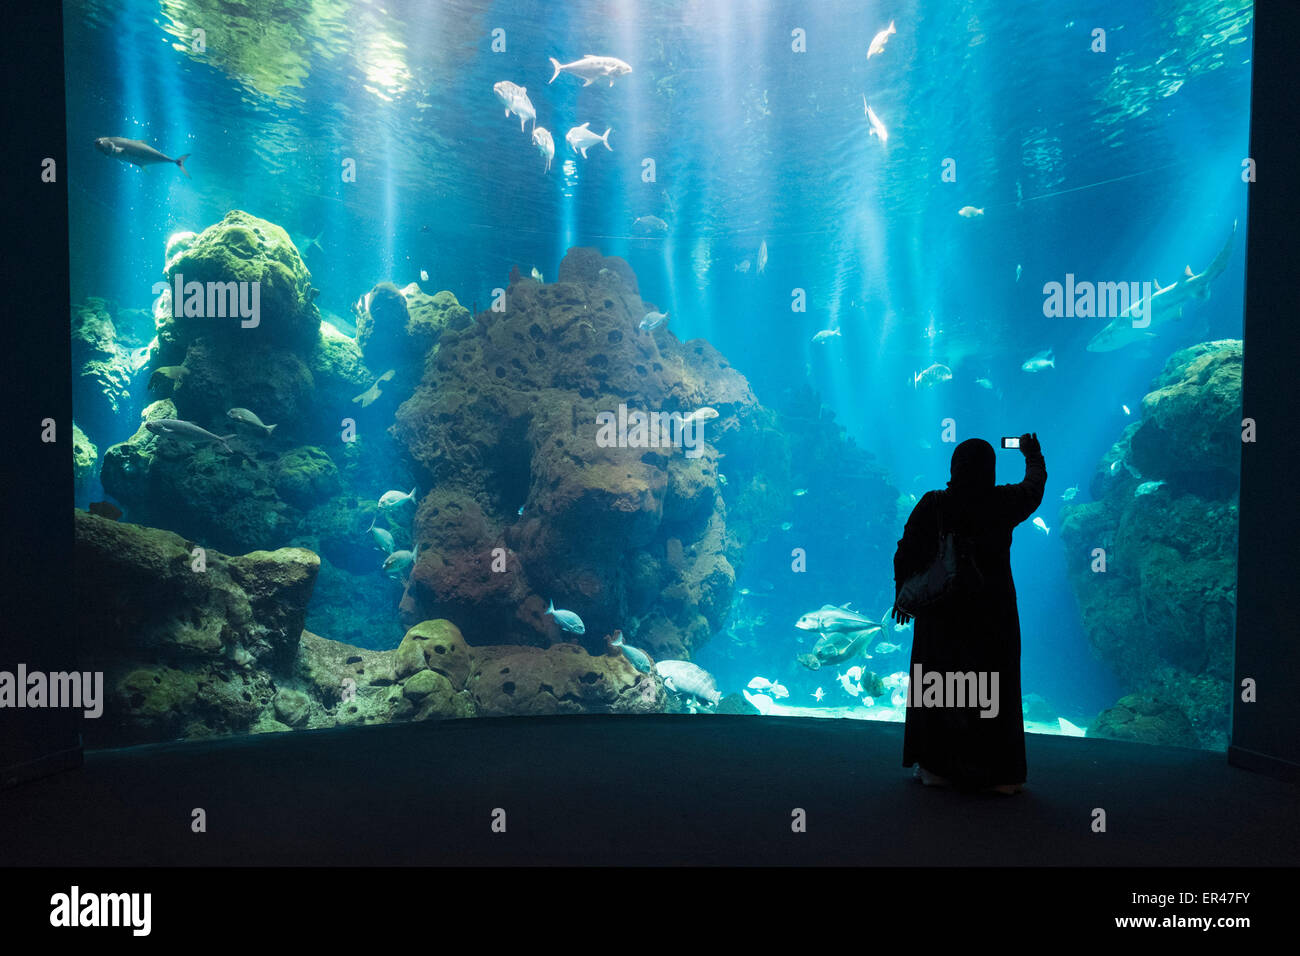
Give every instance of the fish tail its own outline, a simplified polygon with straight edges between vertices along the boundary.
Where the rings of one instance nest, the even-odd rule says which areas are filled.
[[[414,495],[415,495],[416,489],[414,486],[408,496],[408,497],[413,499]]]
[[[558,60],[551,56],[549,59],[554,69],[553,75],[547,84],[552,83],[560,74],[562,67]]]
[[[608,150],[612,151],[612,147],[610,146],[608,141],[608,137],[612,131],[612,128],[607,128],[606,133],[600,138]]]
[[[889,34],[896,34],[895,22],[892,19],[888,29]]]
[[[553,600],[548,600],[548,610],[544,613],[550,614],[554,617],[554,607]]]
[[[278,424],[272,424],[274,425],[265,426],[266,430],[266,434],[269,438],[274,430],[274,429],[278,427]]]
[[[192,178],[184,166],[184,162],[191,154],[182,154],[175,162],[187,178]]]

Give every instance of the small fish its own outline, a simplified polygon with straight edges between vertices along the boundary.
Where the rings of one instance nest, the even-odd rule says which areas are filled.
[[[839,329],[825,329],[817,332],[812,339],[812,343],[822,345],[826,344],[832,339],[838,337],[842,337]]]
[[[152,391],[160,387],[164,380],[170,381],[173,390],[183,384],[184,378],[190,371],[182,365],[161,367],[155,370],[150,377],[147,388]]]
[[[734,266],[734,271],[744,274],[748,273],[751,267],[751,263],[749,259],[745,259]]]
[[[660,312],[653,311],[646,313],[638,326],[639,329],[645,331],[652,331],[665,324],[669,318],[669,313],[665,312]]]
[[[863,687],[849,674],[839,674],[836,678],[841,684],[844,690],[852,696],[857,697],[863,693]]]
[[[653,660],[641,649],[625,644],[621,630],[616,630],[610,645],[621,649],[624,655],[637,671],[647,674],[653,666]],[[579,633],[583,633],[580,628]]]
[[[113,521],[119,521],[123,514],[122,510],[110,502],[106,501],[98,501],[89,503],[88,510],[91,514],[106,518]]]
[[[993,386],[992,382],[987,378],[980,378],[975,380],[975,384],[980,387],[986,389],[991,390]]]
[[[770,689],[772,698],[779,699],[789,698],[789,692],[787,688],[778,682],[772,684]]]
[[[982,217],[985,214],[983,208],[978,208],[968,205],[958,210],[957,214],[964,218],[970,219]]]
[[[521,124],[521,132],[525,130],[525,122],[530,119],[535,125],[536,121],[536,111],[528,97],[526,88],[520,86],[509,81],[501,81],[494,84],[493,89],[498,98],[505,107],[505,114],[507,118],[512,112],[519,116]]]
[[[887,655],[897,652],[901,647],[901,645],[893,642],[882,642],[875,645],[873,649],[877,654]]]
[[[551,601],[545,613],[553,616],[563,631],[579,634],[585,634],[585,626],[578,614],[569,610],[557,609]]]
[[[709,406],[704,406],[683,417],[684,424],[708,421],[719,418],[717,410]]]
[[[669,232],[669,226],[663,219],[652,215],[646,215],[637,218],[632,225],[643,235],[650,236],[664,236]]]
[[[377,506],[380,511],[386,511],[397,507],[407,502],[414,502],[414,495],[416,490],[414,487],[409,494],[394,490],[386,491],[377,502]]]
[[[262,431],[266,437],[270,437],[277,425],[266,425],[259,419],[257,415],[247,409],[237,407],[229,409],[226,416],[233,421],[244,424]]]
[[[762,274],[765,270],[768,260],[768,251],[765,239],[761,241],[757,257],[757,265],[756,274]]]
[[[392,554],[395,549],[394,539],[390,531],[383,528],[376,527],[377,513],[370,526],[367,530],[372,536],[377,544],[384,550],[386,554]]]
[[[1021,277],[1022,271],[1022,265],[1017,263],[1016,270],[1016,282],[1018,283]]]
[[[950,381],[953,377],[951,369],[945,365],[936,363],[922,371],[914,373],[912,383],[914,388],[925,387],[932,387],[943,382]]]
[[[522,505],[518,508],[517,513],[518,516],[522,516],[524,512],[524,506]]]
[[[427,270],[421,269],[419,274],[421,282],[426,282],[430,279]]]
[[[791,522],[783,522],[780,527],[782,531],[790,531],[794,525]]]
[[[864,93],[863,98],[865,114],[869,121],[870,125],[869,136],[878,136],[882,145],[886,144],[888,136],[888,132],[883,124],[868,104]]]
[[[1121,406],[1123,411],[1126,416],[1130,416],[1131,412],[1130,408],[1125,404]]]
[[[392,577],[405,577],[417,559],[414,553],[406,549],[390,552],[382,564],[382,571]]]
[[[369,389],[352,399],[353,403],[360,403],[362,407],[367,407],[375,401],[383,394],[380,388],[381,383],[391,380],[395,374],[395,369],[390,369],[381,375]]]
[[[747,701],[759,711],[760,715],[766,715],[771,713],[774,703],[773,699],[769,696],[764,694],[752,694],[746,689],[741,691]]]
[[[773,682],[761,676],[756,676],[746,685],[750,689],[763,691],[773,687]]]
[[[891,693],[890,701],[892,706],[897,707],[903,706],[906,701],[906,693],[900,690],[896,690]]]
[[[904,671],[894,673],[882,678],[882,684],[887,689],[906,689],[908,685],[908,674]]]
[[[603,135],[598,136],[589,129],[589,121],[573,128],[565,135],[565,140],[573,150],[580,153],[583,158],[587,159],[587,149],[598,143],[603,143],[608,150],[613,151],[607,139],[613,129],[608,127]]]
[[[819,702],[826,696],[822,687],[818,687],[811,695]]]
[[[1042,371],[1048,368],[1055,368],[1054,357],[1053,350],[1049,348],[1038,353],[1023,363],[1021,367],[1022,371],[1033,373]]]
[[[883,53],[884,49],[889,37],[896,33],[895,24],[892,19],[889,26],[876,34],[871,42],[867,55],[868,60],[874,55]]]
[[[808,490],[804,488],[798,488],[793,491],[793,496],[800,497],[806,495],[808,492]]]
[[[1079,487],[1076,485],[1064,490],[1060,498],[1064,501],[1073,501],[1079,492]]]
[[[549,58],[555,72],[547,84],[554,82],[561,72],[567,72],[582,78],[584,87],[589,85],[598,78],[609,78],[609,86],[613,86],[614,78],[632,72],[632,66],[617,58],[606,56],[597,56],[588,54],[581,59],[567,64],[562,64],[554,57]]]
[[[226,442],[236,436],[232,434],[224,436],[218,436],[190,422],[172,419],[155,419],[145,423],[146,429],[155,435],[172,438],[194,444],[220,443],[227,451],[234,452]]]
[[[319,252],[324,252],[320,239],[323,234],[323,230],[313,237],[304,234],[296,234],[290,237],[294,246],[304,258],[309,250],[314,247]]]
[[[169,163],[177,165],[188,179],[190,175],[183,165],[185,160],[192,154],[185,154],[176,159],[171,158],[141,141],[117,137],[101,137],[94,140],[95,147],[103,154],[143,167],[150,164]]]
[[[1032,524],[1045,535],[1050,535],[1050,529],[1041,517],[1034,517]]]
[[[535,281],[542,284],[544,282],[542,273],[538,270],[536,266],[533,266],[530,273],[530,277]]]
[[[1157,481],[1147,481],[1142,483],[1135,489],[1134,496],[1136,497],[1151,494],[1167,483],[1164,479]]]
[[[545,158],[544,174],[549,171],[555,154],[555,147],[553,137],[547,129],[535,126],[531,139],[532,143]]]

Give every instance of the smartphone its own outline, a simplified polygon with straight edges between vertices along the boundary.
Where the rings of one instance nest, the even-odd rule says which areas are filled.
[[[1011,448],[1018,449],[1020,446],[1020,437],[1003,437],[1001,443],[1002,449]]]

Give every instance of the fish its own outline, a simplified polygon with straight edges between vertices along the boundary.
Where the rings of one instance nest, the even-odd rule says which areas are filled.
[[[900,690],[896,690],[891,693],[890,701],[892,706],[896,707],[903,706],[906,701],[906,693]]]
[[[790,531],[793,526],[792,522],[786,522],[781,523],[780,527],[782,531]]]
[[[962,217],[969,219],[982,217],[985,214],[983,208],[978,208],[968,205],[959,209],[957,214]]]
[[[323,234],[323,230],[311,238],[306,234],[296,234],[290,238],[294,246],[299,252],[301,256],[305,256],[308,251],[314,247],[320,252],[324,252],[320,239]]]
[[[1126,416],[1131,416],[1131,411],[1127,405],[1123,404],[1121,407],[1123,411]]]
[[[953,376],[951,369],[945,365],[936,363],[921,371],[914,373],[912,383],[914,388],[925,387],[932,387],[943,382],[950,381]]]
[[[567,632],[579,634],[585,634],[585,626],[579,615],[572,611],[561,609],[556,609],[552,600],[545,613],[551,615],[559,625],[561,629]]]
[[[765,239],[763,239],[758,250],[756,274],[762,274],[765,270],[768,260],[768,251]]]
[[[1079,487],[1076,485],[1066,489],[1062,494],[1060,498],[1064,501],[1072,501],[1077,495],[1079,491]]]
[[[1058,726],[1061,734],[1069,736],[1082,737],[1086,735],[1084,729],[1079,727],[1062,717],[1058,717]]]
[[[1206,300],[1210,297],[1211,284],[1225,270],[1232,251],[1238,225],[1234,219],[1232,231],[1217,255],[1203,273],[1195,274],[1188,265],[1182,279],[1168,286],[1161,287],[1158,282],[1153,283],[1154,292],[1128,307],[1090,340],[1085,349],[1094,352],[1112,351],[1149,339],[1182,317],[1182,310],[1189,300]]]
[[[896,33],[895,24],[892,19],[888,27],[878,32],[871,41],[867,54],[867,59],[869,59],[874,55],[882,54],[889,37]]]
[[[755,694],[751,695],[748,690],[742,690],[742,693],[748,702],[758,710],[761,716],[770,714],[773,708],[774,704],[772,697],[764,694]]]
[[[976,385],[982,388],[991,390],[993,386],[992,382],[987,378],[980,378],[975,380]]]
[[[734,271],[744,274],[748,273],[752,264],[749,259],[745,259],[734,266]]]
[[[716,705],[722,698],[716,687],[716,682],[712,675],[694,663],[678,660],[657,661],[655,668],[663,680],[665,688],[674,694],[693,697],[709,705]]]
[[[879,628],[879,623],[868,619],[864,616],[850,609],[847,604],[839,607],[828,604],[817,610],[805,613],[796,621],[795,626],[798,630],[815,631],[820,633],[849,632]]]
[[[616,630],[610,645],[621,649],[624,655],[637,671],[645,673],[651,669],[653,662],[649,655],[641,649],[625,644],[621,630]]]
[[[844,690],[852,696],[857,697],[863,693],[863,689],[860,683],[855,680],[850,673],[837,675],[836,679],[840,682]]]
[[[771,684],[770,690],[772,697],[776,699],[784,699],[789,697],[789,692],[787,688],[778,682]]]
[[[266,425],[259,419],[257,415],[246,409],[237,407],[229,409],[226,416],[233,421],[247,425],[262,431],[269,438],[277,425]]]
[[[1041,517],[1034,517],[1032,524],[1045,535],[1050,535],[1050,529]]]
[[[173,419],[155,419],[145,423],[146,429],[155,435],[173,438],[193,444],[220,443],[227,451],[234,452],[226,442],[235,437],[234,433],[220,437],[191,422]]]
[[[415,562],[416,556],[413,552],[404,549],[389,553],[382,565],[383,572],[393,577],[405,577]]]
[[[717,410],[709,406],[703,406],[683,417],[684,423],[702,422],[719,418],[719,414]]]
[[[124,512],[119,508],[110,502],[106,501],[98,501],[89,503],[88,509],[89,513],[115,521],[120,520]]]
[[[825,697],[825,693],[822,687],[818,687],[811,695],[819,702]]]
[[[427,270],[421,269],[419,274],[421,282],[426,282],[430,279]]]
[[[522,516],[524,512],[524,506],[522,505],[518,508],[517,513],[518,516]]]
[[[896,652],[901,649],[901,644],[890,642],[882,642],[875,645],[874,650],[879,654],[891,654]]]
[[[882,145],[886,144],[888,136],[888,132],[879,118],[868,104],[864,93],[863,98],[865,114],[869,121],[870,125],[869,136],[878,136]]]
[[[667,323],[670,314],[666,312],[661,313],[654,311],[646,313],[637,328],[644,331],[652,331]]]
[[[101,137],[94,140],[94,145],[101,153],[142,167],[159,163],[169,163],[177,165],[188,179],[190,176],[183,163],[191,154],[184,154],[177,159],[173,159],[141,141],[117,137]]]
[[[773,682],[760,676],[755,676],[747,685],[748,688],[754,690],[767,690],[773,686]]]
[[[801,497],[808,494],[808,490],[804,488],[798,488],[793,490],[792,494],[797,497]]]
[[[564,138],[573,150],[579,152],[583,158],[587,159],[587,149],[598,143],[603,143],[608,150],[613,151],[608,141],[608,137],[613,128],[608,128],[602,136],[598,136],[589,129],[589,121],[571,129]]]
[[[521,124],[521,132],[525,130],[525,122],[531,120],[536,125],[536,111],[528,97],[526,88],[508,81],[501,81],[494,84],[493,89],[498,98],[505,107],[505,114],[507,118],[512,112],[519,116]]]
[[[369,389],[352,399],[353,403],[360,403],[362,407],[367,407],[375,401],[383,394],[379,384],[392,379],[395,374],[395,369],[390,369],[381,375]],[[368,301],[366,304],[368,310]]]
[[[532,134],[531,141],[538,149],[545,159],[544,173],[549,172],[555,153],[554,141],[551,133],[543,127],[535,126]]]
[[[531,267],[530,277],[539,284],[544,282],[542,273],[538,270],[536,266]]]
[[[394,490],[386,491],[377,502],[377,506],[380,511],[386,511],[397,507],[409,501],[413,502],[416,489],[414,487],[409,494]]]
[[[634,220],[633,227],[646,236],[665,235],[669,232],[669,226],[663,219],[652,215],[644,215]]]
[[[1162,479],[1158,481],[1147,481],[1141,484],[1135,489],[1134,496],[1135,497],[1151,494],[1168,483]]]
[[[1016,270],[1016,282],[1019,282],[1022,272],[1022,265],[1017,263]]]
[[[189,374],[189,369],[181,365],[167,366],[158,368],[152,373],[148,383],[148,390],[152,391],[160,387],[164,379],[171,382],[173,391],[183,383],[185,376]]]
[[[904,671],[899,671],[882,678],[882,684],[886,689],[905,690],[908,685],[908,674]]]
[[[583,87],[590,85],[598,78],[608,78],[611,88],[615,78],[632,72],[632,66],[617,58],[608,56],[599,56],[588,54],[579,60],[563,65],[554,57],[548,58],[555,71],[548,84],[553,83],[562,71],[583,78]]]
[[[1042,371],[1048,368],[1055,368],[1053,349],[1050,348],[1039,352],[1023,363],[1021,367],[1022,371],[1033,373]]]
[[[842,337],[839,329],[824,329],[817,332],[813,337],[811,341],[815,344],[819,344],[823,345],[827,343],[833,338]]]
[[[372,536],[378,545],[388,554],[392,554],[395,549],[394,540],[391,532],[383,528],[376,527],[375,523],[379,514],[377,512],[374,519],[373,517],[371,524],[367,530]]]

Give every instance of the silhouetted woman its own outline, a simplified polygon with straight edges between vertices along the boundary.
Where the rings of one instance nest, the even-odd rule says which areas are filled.
[[[912,681],[919,665],[924,673],[998,673],[998,714],[982,718],[978,704],[962,708],[916,706],[916,687],[909,690],[902,764],[914,768],[922,783],[1018,792],[1027,778],[1020,680],[1020,631],[1015,588],[1009,563],[1013,528],[1030,517],[1042,501],[1046,478],[1045,462],[1035,434],[1025,434],[1019,442],[1026,466],[1024,479],[1019,484],[995,486],[995,449],[981,438],[964,441],[953,452],[948,490],[927,492],[917,504],[907,522],[895,556],[896,594],[904,581],[927,568],[938,554],[939,527],[965,538],[983,582],[977,592],[956,596],[951,603],[923,612],[916,619],[909,676]],[[906,623],[910,616],[896,611],[899,623]]]

